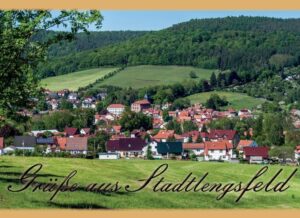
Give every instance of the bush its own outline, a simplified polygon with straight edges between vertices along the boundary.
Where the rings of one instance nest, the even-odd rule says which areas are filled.
[[[189,75],[191,79],[192,78],[193,79],[198,78],[198,77],[194,71],[191,71]]]

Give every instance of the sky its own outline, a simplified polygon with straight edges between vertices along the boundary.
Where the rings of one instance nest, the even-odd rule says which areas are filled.
[[[104,10],[100,10],[104,18],[100,31],[108,31],[129,30],[133,30],[137,31],[142,30],[160,30],[171,26],[178,23],[188,21],[192,19],[211,18],[223,17],[232,16],[260,16],[282,18],[300,18],[300,11],[206,11],[188,11],[146,10],[120,11]],[[61,27],[54,27],[53,30],[67,30]],[[92,25],[89,29],[90,31],[97,30]],[[58,11],[52,11],[54,16],[58,14]]]
[[[188,21],[191,19],[211,18],[233,16],[238,16],[242,15],[249,16],[261,16],[281,18],[300,18],[300,11],[165,11],[101,11],[104,18],[103,24],[101,30],[103,31],[126,30],[158,30],[166,28],[178,23]]]

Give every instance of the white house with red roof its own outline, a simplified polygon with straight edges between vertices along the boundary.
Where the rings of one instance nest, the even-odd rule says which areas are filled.
[[[204,158],[206,161],[213,160],[217,160],[228,161],[232,158],[233,152],[233,145],[227,140],[222,140],[220,141],[208,141],[204,142],[205,145]]]
[[[268,151],[269,153],[269,148],[267,147],[245,147],[243,151],[243,159],[249,161],[250,165],[252,163],[261,163],[265,160],[267,160],[269,156]]]
[[[224,130],[216,129],[214,130],[210,130],[209,135],[208,133],[208,138],[210,141],[214,141],[227,140],[234,145],[235,148],[238,144],[240,140],[239,136],[237,132],[238,131],[232,130]]]
[[[198,156],[203,155],[204,155],[205,148],[205,144],[203,143],[183,143],[183,150],[185,151],[189,151],[193,153]]]
[[[126,107],[122,104],[112,104],[108,106],[107,109],[108,112],[114,115],[119,116],[124,112],[125,108]]]
[[[158,142],[166,142],[167,140],[168,139],[174,137],[175,133],[174,135],[174,130],[160,130],[154,137],[153,135],[153,139]]]

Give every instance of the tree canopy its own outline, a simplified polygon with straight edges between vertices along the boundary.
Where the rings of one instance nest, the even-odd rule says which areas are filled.
[[[34,99],[38,91],[38,83],[36,71],[37,65],[45,60],[49,46],[62,40],[72,40],[77,32],[82,31],[87,32],[89,24],[94,24],[96,28],[101,28],[102,17],[99,11],[62,11],[54,15],[51,11],[41,10],[22,10],[18,11],[0,11],[0,78],[0,115],[9,117],[13,117],[17,110],[24,107],[29,108],[34,104]],[[70,30],[67,32],[61,32],[43,40],[37,41],[31,40],[38,32],[50,29],[57,26],[61,26]]]

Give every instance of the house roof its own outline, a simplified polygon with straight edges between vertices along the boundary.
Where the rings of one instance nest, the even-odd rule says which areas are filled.
[[[70,136],[73,136],[77,134],[78,130],[77,128],[68,127],[67,126],[64,130],[65,133]]]
[[[19,147],[34,147],[36,144],[36,138],[33,136],[15,136],[14,141],[14,146]]]
[[[237,134],[237,131],[233,130],[211,130],[208,137],[211,139],[216,139],[221,138],[229,140],[233,140],[235,135]]]
[[[3,149],[4,147],[4,138],[2,137],[0,137],[0,149]]]
[[[107,107],[108,108],[124,108],[126,107],[122,104],[112,104]]]
[[[246,147],[242,150],[244,151],[244,155],[247,156],[260,156],[264,158],[267,158],[268,157],[268,153],[269,149],[268,147]]]
[[[154,136],[152,137],[157,140],[163,139],[167,139],[174,136],[174,130],[161,130]]]
[[[241,147],[247,147],[251,145],[254,141],[252,140],[240,140],[238,146],[239,147],[243,148]]]
[[[134,102],[133,104],[146,105],[150,105],[150,102],[148,100],[144,99],[143,100],[139,100]]]
[[[65,150],[67,141],[67,138],[65,137],[57,137],[56,139],[56,143],[60,148],[61,150]]]
[[[202,138],[208,138],[209,137],[209,133],[205,132],[200,132]]]
[[[51,137],[47,137],[49,138],[37,138],[36,142],[37,140],[37,144],[54,144],[54,139]]]
[[[195,130],[188,132],[182,134],[182,136],[186,137],[193,136],[197,136],[201,133],[199,131]]]
[[[159,154],[163,154],[163,155],[168,153],[171,154],[181,154],[183,150],[182,142],[160,142],[158,143],[157,144],[157,151]]]
[[[66,151],[85,151],[87,150],[87,146],[88,138],[86,137],[75,137],[73,138],[67,138],[66,143],[66,148],[65,146]]]
[[[204,142],[205,146],[205,153],[207,153],[209,149],[210,150],[228,150],[233,148],[233,145],[227,140],[220,140],[222,141],[211,142],[213,141],[208,141]]]
[[[107,151],[113,151],[111,152],[120,151],[141,151],[146,144],[146,143],[143,139],[139,138],[120,138],[116,140],[109,140],[106,145]]]
[[[183,143],[183,149],[204,149],[205,145],[204,143]]]

